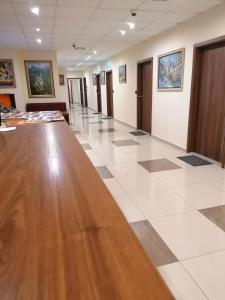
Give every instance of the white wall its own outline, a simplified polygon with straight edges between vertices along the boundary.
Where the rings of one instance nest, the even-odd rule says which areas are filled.
[[[57,62],[56,53],[55,51],[46,51],[28,50],[8,49],[0,48],[0,58],[13,59],[14,68],[15,72],[16,84],[16,89],[0,89],[0,93],[15,93],[15,97],[17,108],[21,110],[25,110],[25,104],[31,102],[29,103],[36,102],[54,102],[61,101],[66,102],[68,108],[68,96],[65,89],[60,89],[59,83]],[[48,60],[52,61],[53,73],[54,84],[55,90],[55,98],[29,98],[28,93],[24,63],[24,60]]]
[[[136,127],[137,111],[137,102],[135,92],[137,84],[137,62],[140,60],[153,57],[153,97],[152,120],[152,134],[186,149],[190,96],[192,71],[193,49],[193,45],[200,42],[224,35],[225,35],[225,3],[214,9],[203,14],[185,23],[179,25],[174,28],[146,41],[111,58],[112,62],[113,70],[114,102],[114,118]],[[157,91],[157,66],[158,55],[184,47],[185,49],[184,87],[182,92],[161,92]],[[119,84],[118,79],[118,67],[123,64],[127,64],[127,84]],[[93,92],[93,88],[90,88],[88,98],[90,107],[96,109],[96,105],[97,101]],[[97,67],[87,70],[86,75],[90,77],[90,75]],[[104,102],[103,106],[107,105]]]

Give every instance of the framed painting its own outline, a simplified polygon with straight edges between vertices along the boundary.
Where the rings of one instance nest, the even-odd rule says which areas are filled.
[[[119,66],[119,83],[126,83],[126,78],[127,80],[126,75],[126,65],[123,65]]]
[[[105,85],[106,81],[105,83],[105,71],[101,71],[100,76],[100,81],[101,85]]]
[[[180,91],[184,88],[183,87],[184,62],[185,50],[184,48],[162,55],[158,57],[158,90],[161,91]]]
[[[65,84],[64,74],[59,74],[59,84],[60,86],[64,86]]]
[[[14,73],[13,60],[11,59],[0,59],[0,88],[15,88],[16,86],[15,77]]]
[[[97,79],[96,74],[92,74],[92,77],[93,85],[97,85]]]
[[[28,93],[30,98],[51,98],[55,97],[54,81],[53,80],[52,62],[50,61],[44,61],[34,60],[36,61],[26,60],[28,61],[24,61],[25,65],[26,77],[27,81]]]

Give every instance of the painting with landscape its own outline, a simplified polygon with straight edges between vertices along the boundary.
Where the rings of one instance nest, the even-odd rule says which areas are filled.
[[[183,86],[184,56],[184,49],[181,49],[176,51],[168,53],[159,57],[158,66],[158,90],[182,90]]]
[[[53,79],[52,66],[52,62],[50,61],[25,61],[25,66],[26,72],[27,82],[29,97],[32,98],[46,98],[55,97],[54,84]]]

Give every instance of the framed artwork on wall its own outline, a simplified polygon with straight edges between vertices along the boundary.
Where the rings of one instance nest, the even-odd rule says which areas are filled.
[[[185,53],[185,49],[184,48],[173,51],[158,57],[158,90],[161,91],[182,91],[183,87],[184,62]]]
[[[120,66],[119,67],[119,83],[126,83],[126,65],[122,65]]]
[[[54,81],[53,80],[52,62],[50,61],[41,61],[37,60],[31,61],[32,60],[27,60],[23,62],[25,63],[26,78],[27,80],[28,93],[30,98],[51,98],[55,97]]]
[[[16,86],[15,77],[14,73],[13,60],[11,59],[0,59],[0,88],[15,88]]]
[[[96,74],[92,74],[92,77],[93,85],[97,85],[97,81]]]
[[[64,74],[59,74],[59,84],[60,86],[64,86],[65,84]]]
[[[101,85],[105,85],[105,71],[101,71],[100,76],[100,81]]]

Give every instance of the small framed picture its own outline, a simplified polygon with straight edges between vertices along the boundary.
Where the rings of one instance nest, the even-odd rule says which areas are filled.
[[[0,59],[0,88],[15,88],[16,86],[15,77],[14,73],[13,60],[11,59]]]
[[[105,77],[105,71],[101,71],[100,76],[100,81],[101,85],[105,85],[106,81],[105,83],[105,79],[106,75]]]
[[[96,74],[92,74],[92,77],[93,85],[97,85],[97,79]]]
[[[64,74],[59,74],[59,84],[60,86],[64,86],[65,84]]]
[[[184,62],[185,50],[184,48],[173,51],[158,57],[158,90],[161,91],[180,91],[184,88],[183,87]]]
[[[126,75],[126,65],[123,65],[119,66],[119,83],[126,83],[126,78],[127,80]]]

